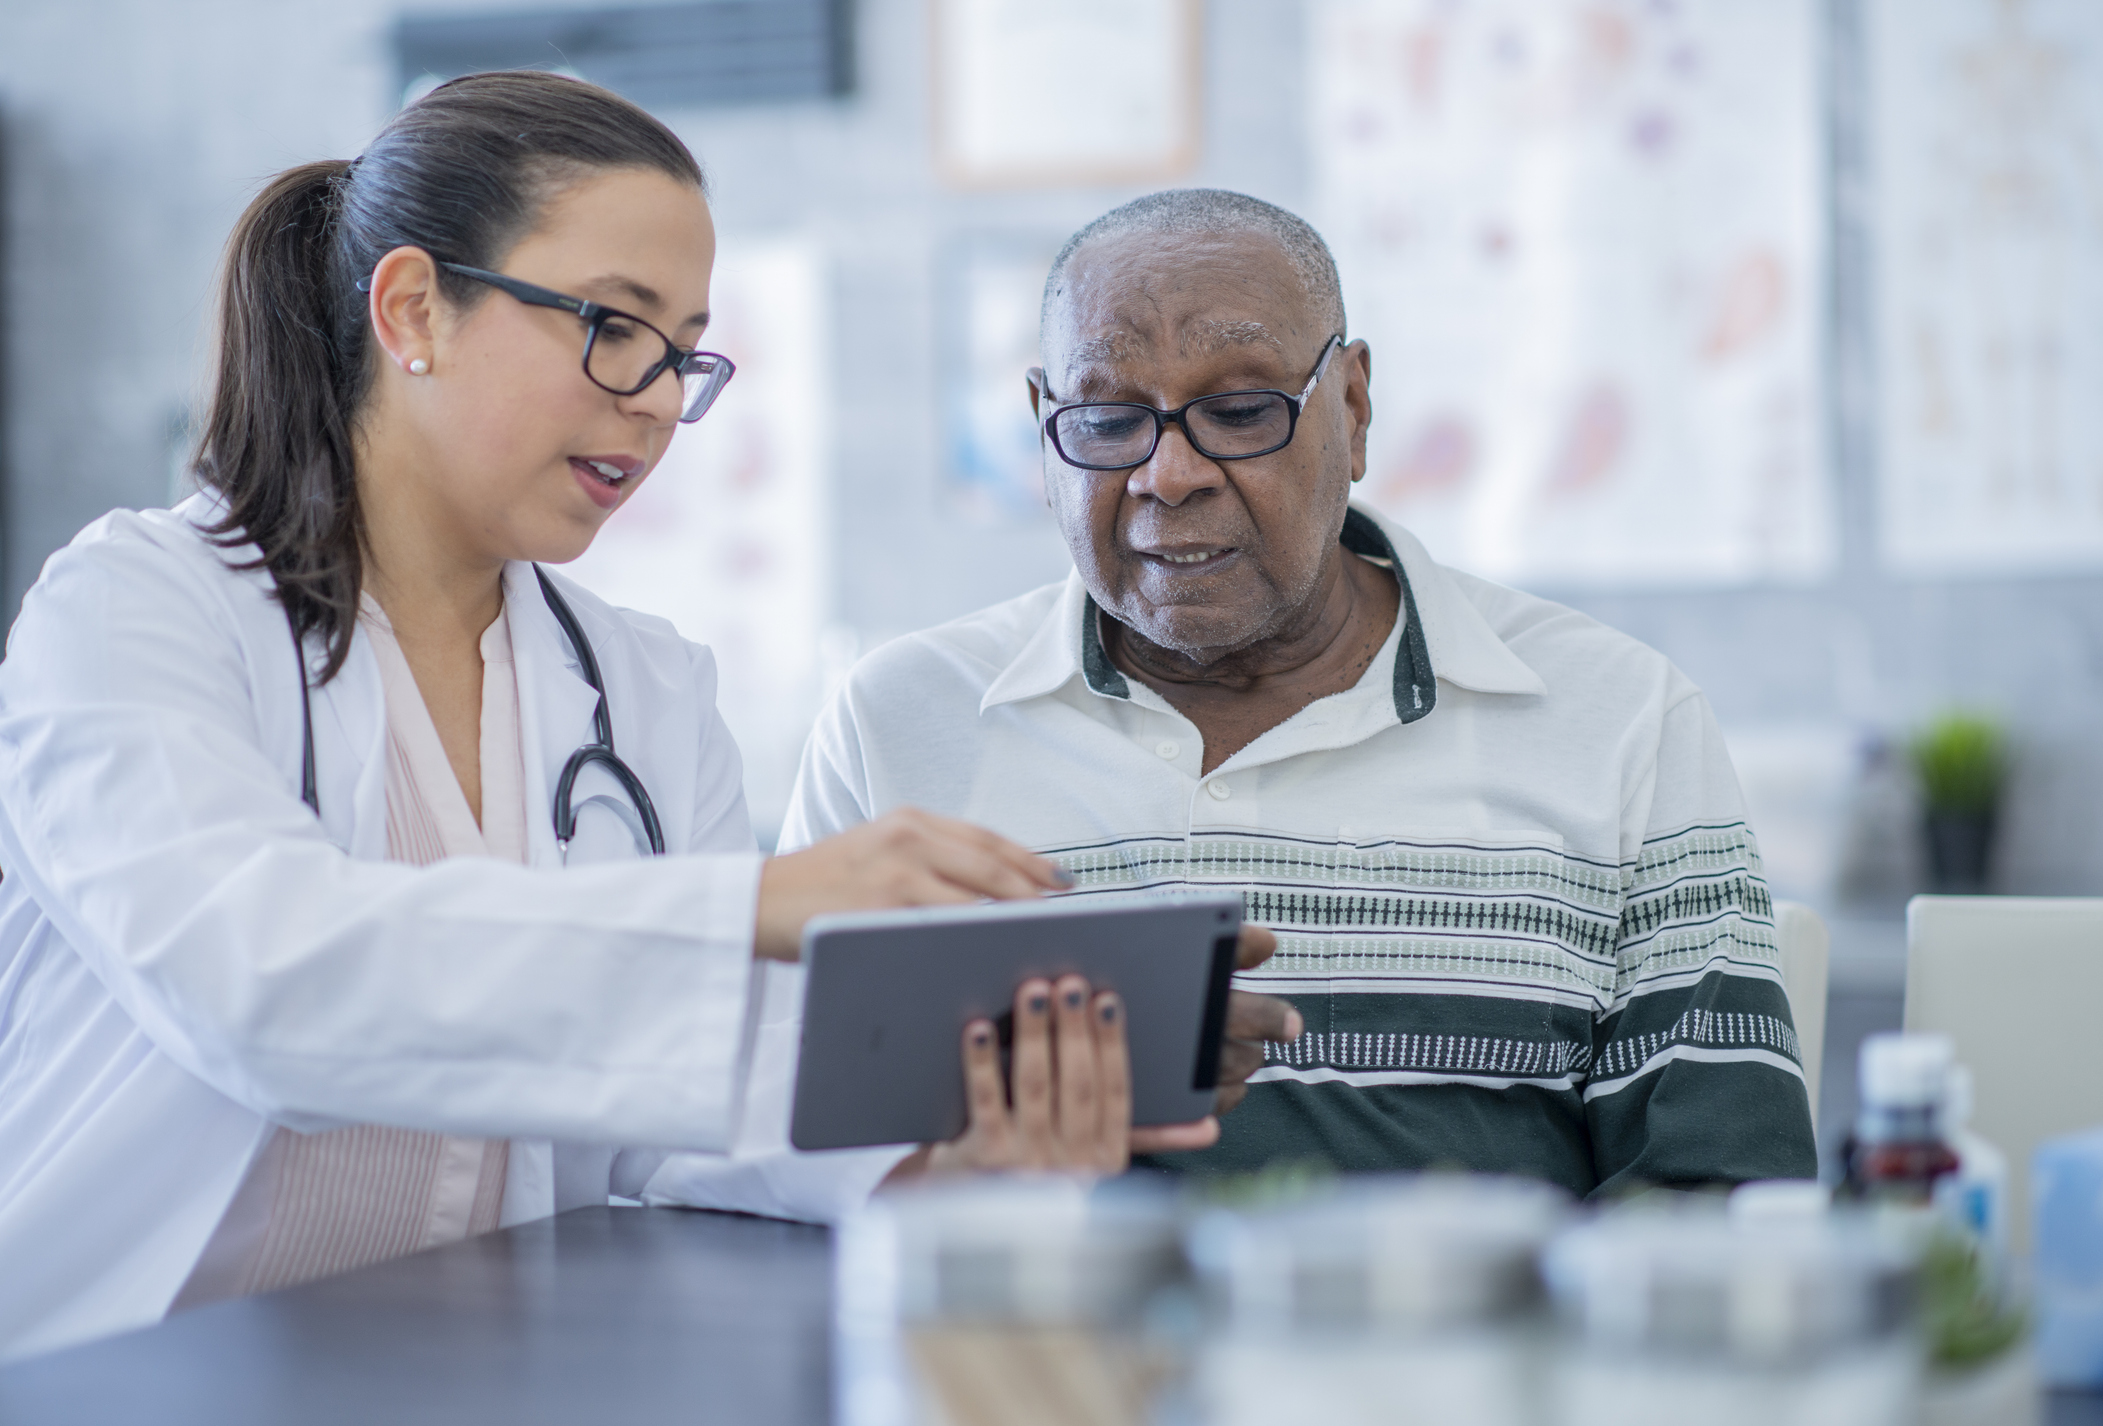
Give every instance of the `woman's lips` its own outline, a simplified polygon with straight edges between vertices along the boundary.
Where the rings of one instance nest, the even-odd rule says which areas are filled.
[[[613,476],[606,473],[606,467],[618,468],[610,461],[571,457],[569,464],[578,482],[590,498],[603,509],[611,509],[621,501],[629,474]]]

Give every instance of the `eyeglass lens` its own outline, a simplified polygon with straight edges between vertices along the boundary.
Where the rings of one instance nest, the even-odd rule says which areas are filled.
[[[681,370],[684,399],[681,421],[690,423],[699,420],[712,405],[732,375],[734,366],[727,358],[709,353],[696,353],[686,359]]]
[[[1274,392],[1227,393],[1195,402],[1183,412],[1184,429],[1200,454],[1216,458],[1243,458],[1267,453],[1286,444],[1291,436],[1292,416],[1289,398]],[[1071,464],[1106,469],[1121,469],[1140,464],[1152,454],[1162,423],[1153,410],[1137,404],[1106,403],[1068,406],[1053,417],[1053,434],[1062,457]]]
[[[662,373],[669,360],[677,362],[683,392],[682,421],[693,422],[706,412],[728,380],[733,368],[729,360],[710,353],[694,353],[681,359],[668,340],[652,327],[615,315],[599,320],[586,354],[586,373],[603,388],[623,394],[634,394]]]

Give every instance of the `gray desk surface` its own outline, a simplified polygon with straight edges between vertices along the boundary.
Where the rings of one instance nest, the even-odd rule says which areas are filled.
[[[727,1215],[650,1209],[586,1209],[310,1285],[189,1313],[151,1329],[0,1370],[0,1424],[25,1426],[151,1423],[155,1426],[411,1425],[415,1423],[732,1422],[763,1426],[814,1426],[829,1420],[829,1244],[824,1230]],[[2103,1426],[2103,1396],[2053,1395],[2046,1414],[2048,1426]]]
[[[582,1210],[283,1292],[193,1311],[146,1330],[0,1370],[0,1423],[150,1423],[156,1426],[320,1426],[413,1423],[729,1422],[793,1426],[829,1421],[829,1241],[821,1229],[711,1213],[611,1208]]]

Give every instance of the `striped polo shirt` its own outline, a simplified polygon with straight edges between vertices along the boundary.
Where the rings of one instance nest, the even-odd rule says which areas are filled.
[[[980,823],[1055,859],[1078,879],[1077,895],[1150,889],[1240,892],[1249,918],[1277,930],[1280,951],[1239,985],[1292,999],[1308,1027],[1297,1043],[1274,1046],[1214,1148],[1161,1162],[1206,1174],[1312,1159],[1347,1171],[1451,1166],[1540,1176],[1584,1196],[1642,1185],[1814,1175],[1815,1151],[1796,1035],[1782,983],[1771,902],[1725,745],[1704,695],[1660,654],[1570,609],[1439,566],[1406,531],[1352,508],[1341,535],[1346,547],[1395,570],[1401,611],[1379,656],[1352,689],[1312,703],[1203,776],[1199,730],[1151,689],[1122,675],[1104,654],[1097,608],[1077,577],[887,645],[862,659],[822,716],[807,748],[782,845],[790,850],[907,804]]]

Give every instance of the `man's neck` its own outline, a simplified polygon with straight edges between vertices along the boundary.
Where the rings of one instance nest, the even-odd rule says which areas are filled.
[[[1399,586],[1392,571],[1340,548],[1340,560],[1301,614],[1279,632],[1209,659],[1156,645],[1114,619],[1104,618],[1100,627],[1107,655],[1121,671],[1149,686],[1197,726],[1204,742],[1202,770],[1208,774],[1258,737],[1320,699],[1354,687],[1378,655],[1399,614]]]

